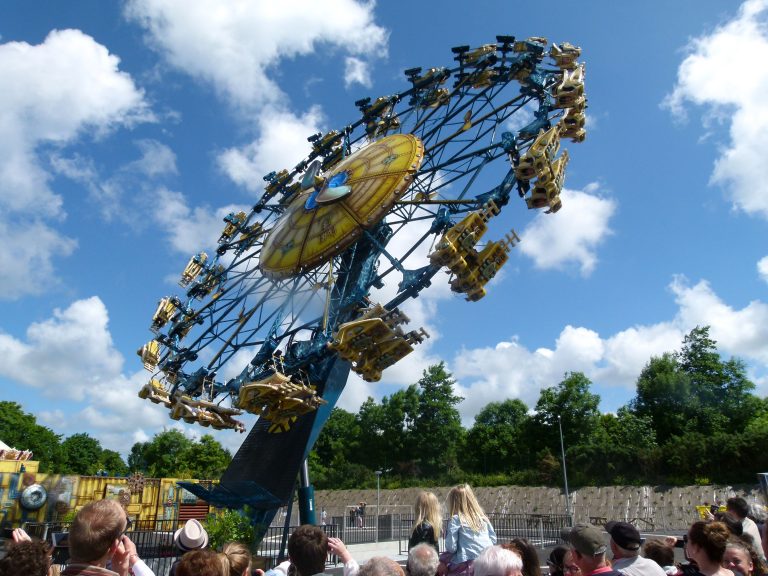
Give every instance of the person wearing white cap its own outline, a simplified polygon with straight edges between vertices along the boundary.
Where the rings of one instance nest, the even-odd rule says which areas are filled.
[[[186,520],[185,525],[174,533],[174,545],[183,553],[193,550],[206,548],[208,544],[208,535],[206,530],[198,520],[194,519]],[[175,576],[176,567],[181,560],[176,560],[171,567],[169,572],[169,576]]]

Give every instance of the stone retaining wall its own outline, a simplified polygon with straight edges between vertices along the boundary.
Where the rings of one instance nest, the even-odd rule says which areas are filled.
[[[714,502],[724,503],[730,496],[742,496],[752,505],[762,508],[764,502],[758,486],[740,485],[736,486],[701,486],[679,487],[657,486],[616,486],[579,488],[570,494],[571,506],[576,522],[599,522],[607,520],[619,520],[632,521],[642,530],[684,530],[699,517],[694,506]],[[498,487],[479,487],[474,490],[486,513],[566,514],[566,502],[563,490],[556,488],[512,486]],[[349,508],[364,500],[368,505],[367,513],[374,514],[377,497],[376,489],[366,490],[318,490],[315,495],[317,513],[324,507],[330,517],[347,515]],[[380,490],[380,514],[409,514],[421,488],[406,488],[394,490]],[[430,488],[444,503],[450,487]]]

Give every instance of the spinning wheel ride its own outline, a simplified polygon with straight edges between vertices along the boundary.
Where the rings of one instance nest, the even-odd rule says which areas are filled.
[[[440,270],[448,268],[451,289],[473,302],[484,297],[487,283],[508,259],[508,253],[520,239],[513,229],[503,238],[480,243],[491,219],[499,218],[511,201],[521,201],[529,208],[557,212],[569,153],[560,151],[561,140],[584,141],[584,65],[577,62],[581,50],[567,43],[548,45],[546,39],[497,36],[497,42],[476,48],[453,47],[455,64],[449,68],[406,69],[408,88],[399,93],[356,102],[361,117],[341,129],[311,136],[312,153],[292,168],[265,175],[266,190],[251,211],[228,214],[214,256],[201,252],[190,259],[179,280],[186,293],[162,298],[150,324],[155,337],[138,350],[145,367],[154,374],[139,396],[168,407],[173,418],[212,427],[245,431],[238,418],[245,410],[260,416],[216,488],[208,491],[192,484],[186,487],[217,506],[250,506],[265,527],[277,509],[291,499],[299,470],[344,387],[351,369],[368,381],[380,380],[383,371],[411,352],[428,334],[422,329],[404,330],[409,320],[397,307],[429,285]]]

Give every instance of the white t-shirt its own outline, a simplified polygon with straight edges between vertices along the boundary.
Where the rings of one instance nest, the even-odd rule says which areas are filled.
[[[631,558],[622,558],[614,561],[612,567],[615,570],[620,572],[626,576],[666,576],[665,572],[655,561],[641,556]]]
[[[749,535],[754,541],[754,545],[753,547],[758,556],[765,561],[765,555],[763,550],[760,532],[756,524],[750,518],[746,517],[742,521],[743,534]]]

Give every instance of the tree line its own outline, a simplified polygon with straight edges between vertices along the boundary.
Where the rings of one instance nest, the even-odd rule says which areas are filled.
[[[369,397],[356,414],[335,407],[310,456],[310,471],[316,488],[375,487],[375,471],[382,471],[383,486],[446,485],[467,481],[477,485],[563,485],[560,433],[562,427],[568,477],[570,485],[754,483],[756,472],[768,469],[768,401],[755,395],[743,362],[735,358],[722,360],[707,327],[697,327],[686,335],[679,350],[651,358],[637,379],[635,396],[615,413],[602,414],[599,409],[600,397],[591,391],[591,381],[581,372],[570,372],[557,385],[542,390],[534,408],[517,399],[501,399],[489,403],[478,413],[470,429],[463,428],[457,407],[462,399],[454,393],[454,381],[442,363],[427,368],[419,382],[382,399],[380,403]]]
[[[151,477],[165,477],[211,479],[218,479],[231,460],[231,454],[210,435],[204,435],[198,440],[191,440],[177,430],[166,430],[155,435],[150,441],[135,443],[131,449],[127,463],[117,451],[103,448],[98,440],[85,433],[76,433],[64,439],[49,428],[38,424],[33,414],[25,413],[18,403],[0,400],[0,439],[11,447],[33,451],[33,459],[39,460],[40,472],[49,473],[87,475],[124,476],[137,471]]]
[[[599,409],[600,397],[591,391],[592,382],[581,372],[569,372],[557,385],[541,390],[536,406],[530,407],[518,399],[501,399],[488,403],[476,416],[471,428],[463,428],[457,406],[463,399],[455,393],[455,381],[442,363],[428,367],[417,382],[378,401],[368,397],[356,414],[335,407],[309,457],[310,476],[317,489],[376,487],[376,471],[381,471],[382,486],[449,485],[466,481],[476,485],[561,485],[563,481],[560,434],[562,428],[569,485],[753,483],[756,472],[768,470],[768,400],[756,396],[741,359],[722,360],[707,327],[697,327],[685,336],[679,350],[651,358],[637,379],[635,396],[615,413],[602,414]],[[91,475],[104,472],[117,477],[139,471],[150,477],[217,479],[230,463],[231,455],[210,434],[193,441],[177,430],[166,430],[132,446],[126,463],[116,451],[104,449],[86,433],[73,434],[65,439],[39,423],[17,403],[0,401],[0,439],[11,446],[33,451],[43,472]]]

